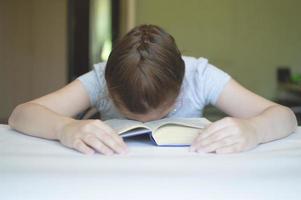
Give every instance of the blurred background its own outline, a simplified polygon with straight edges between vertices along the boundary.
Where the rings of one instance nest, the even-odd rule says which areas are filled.
[[[158,25],[174,36],[183,55],[208,58],[209,62],[227,72],[235,79],[252,91],[269,99],[291,107],[300,119],[301,107],[301,11],[301,0],[186,0],[61,0],[0,0],[0,123],[6,123],[9,116],[15,106],[19,104],[46,94],[62,87],[80,75],[90,70],[91,66],[95,63],[106,60],[115,42],[130,29],[137,25],[145,23]],[[220,118],[224,115],[210,106],[205,111],[205,116],[212,120]]]

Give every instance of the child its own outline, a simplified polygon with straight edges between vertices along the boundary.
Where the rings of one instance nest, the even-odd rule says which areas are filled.
[[[102,120],[113,118],[126,118],[145,122],[166,117],[200,117],[205,106],[210,103],[231,116],[212,123],[205,131],[196,138],[190,148],[191,151],[202,152],[231,153],[252,149],[258,145],[287,136],[295,130],[297,125],[295,116],[291,110],[261,97],[249,91],[240,85],[227,74],[210,64],[206,59],[181,56],[173,37],[157,26],[151,25],[141,25],[132,30],[114,47],[106,63],[100,63],[95,65],[93,70],[83,75],[63,88],[50,94],[18,106],[14,110],[9,119],[9,125],[13,128],[24,133],[44,138],[58,140],[64,145],[87,154],[98,152],[107,155],[117,153],[121,154],[127,152],[127,147],[122,138],[115,133],[113,129],[100,120],[78,120],[71,118],[93,105],[101,112]]]

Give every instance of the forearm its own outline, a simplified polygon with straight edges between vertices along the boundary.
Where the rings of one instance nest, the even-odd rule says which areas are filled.
[[[293,132],[297,127],[297,121],[294,113],[288,108],[283,106],[277,105],[269,107],[265,110],[259,115],[255,117],[249,119],[249,120],[255,129],[260,143],[264,143],[281,138],[287,136]]]
[[[41,105],[34,103],[28,103],[17,106],[9,118],[9,124],[12,128],[29,135],[40,137],[48,139],[58,139],[58,134],[64,125],[74,120],[74,119],[62,116]]]

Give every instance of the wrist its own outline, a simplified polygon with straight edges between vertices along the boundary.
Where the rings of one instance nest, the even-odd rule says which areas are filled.
[[[59,122],[55,128],[54,132],[55,134],[55,140],[60,140],[61,136],[64,131],[65,127],[69,124],[77,120],[74,120],[76,119],[65,117],[64,117],[60,120],[59,121]]]
[[[253,118],[252,118],[248,120],[250,125],[252,128],[258,144],[264,143],[265,141],[265,131],[263,130],[262,129],[260,125],[260,119],[257,118],[259,118],[258,116]]]

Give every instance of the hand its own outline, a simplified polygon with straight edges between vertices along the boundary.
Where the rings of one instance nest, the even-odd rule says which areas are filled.
[[[73,120],[73,121],[65,125],[59,133],[58,138],[62,144],[66,146],[77,150],[83,153],[88,154],[92,154],[96,151],[101,153],[105,155],[111,155],[115,153],[126,153],[127,147],[120,136],[115,133],[113,129],[100,120]]]
[[[193,142],[190,148],[190,151],[203,152],[229,153],[233,153],[248,150],[253,148],[257,146],[260,141],[256,129],[252,125],[250,121],[243,119],[239,119],[228,117],[226,117],[209,125]]]

